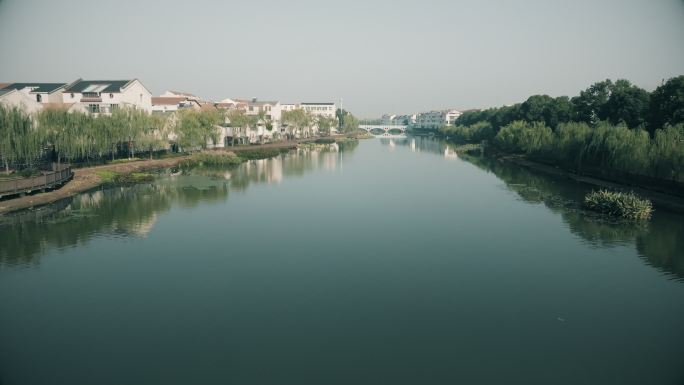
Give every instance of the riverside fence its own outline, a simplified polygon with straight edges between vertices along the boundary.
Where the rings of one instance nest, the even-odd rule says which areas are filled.
[[[61,186],[73,177],[73,172],[70,165],[60,165],[57,170],[44,172],[40,175],[32,177],[24,178],[0,179],[0,198],[7,196],[24,194],[39,190],[51,189]]]

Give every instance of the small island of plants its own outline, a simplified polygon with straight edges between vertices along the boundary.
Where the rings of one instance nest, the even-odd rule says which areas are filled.
[[[584,205],[587,209],[614,217],[638,221],[650,219],[653,211],[652,204],[650,200],[642,198],[631,192],[627,193],[604,190],[600,190],[591,192],[585,196]]]

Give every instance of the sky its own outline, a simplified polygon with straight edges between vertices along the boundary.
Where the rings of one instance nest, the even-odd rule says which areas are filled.
[[[156,96],[169,89],[190,92],[210,100],[239,97],[296,102],[341,101],[347,110],[363,118],[377,117],[385,113],[408,113],[447,108],[465,109],[495,106],[523,101],[532,94],[575,95],[597,80],[625,78],[650,91],[667,78],[684,74],[684,0],[391,0],[297,1],[127,0],[105,1],[81,0],[0,0],[0,82],[70,82],[77,79],[139,79]]]

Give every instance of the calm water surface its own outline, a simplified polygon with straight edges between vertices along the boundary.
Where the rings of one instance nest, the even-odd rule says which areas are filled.
[[[669,384],[684,384],[684,217],[659,210],[648,226],[608,223],[577,208],[586,187],[484,159],[459,159],[443,144],[424,138],[401,140],[371,140],[340,150],[302,150],[269,160],[254,161],[231,170],[206,170],[160,177],[157,183],[100,190],[30,213],[0,217],[0,385],[47,384]]]

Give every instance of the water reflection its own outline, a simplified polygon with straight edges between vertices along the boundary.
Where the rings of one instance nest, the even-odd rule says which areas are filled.
[[[454,147],[452,144],[432,138],[432,137],[419,136],[417,137],[410,137],[386,139],[384,138],[380,139],[382,143],[392,148],[400,146],[403,147],[409,147],[411,151],[416,153],[425,152],[438,154],[449,160],[458,159],[458,154],[454,151]]]
[[[505,184],[505,188],[515,194],[520,199],[531,204],[542,204],[552,211],[560,215],[570,231],[592,247],[602,248],[620,246],[634,247],[644,262],[677,279],[684,280],[684,218],[678,214],[657,210],[652,220],[644,224],[611,220],[582,209],[581,204],[584,196],[593,187],[566,180],[535,173],[510,163],[487,158],[464,155],[463,159],[485,171],[492,173]],[[407,146],[414,152],[424,151],[442,155],[446,158],[451,145],[442,141],[425,137],[416,137],[394,144]]]
[[[121,187],[114,187],[93,191],[32,211],[0,216],[0,267],[37,264],[41,255],[51,248],[64,248],[82,245],[95,236],[122,237],[145,237],[152,230],[160,215],[175,206],[192,208],[202,204],[223,202],[228,199],[230,190],[246,190],[251,183],[278,183],[287,177],[299,176],[316,169],[333,170],[339,167],[341,160],[355,148],[358,142],[339,145],[323,145],[295,150],[270,159],[254,160],[230,169],[197,169],[184,173],[174,173],[161,177],[153,183]]]

